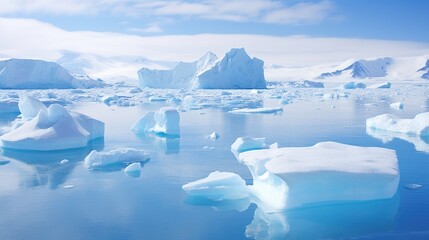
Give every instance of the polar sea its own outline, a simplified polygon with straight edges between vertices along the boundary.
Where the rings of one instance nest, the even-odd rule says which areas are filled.
[[[76,100],[67,105],[68,109],[85,114],[106,123],[105,137],[94,141],[86,148],[61,151],[41,152],[0,149],[0,239],[241,239],[429,239],[429,140],[413,136],[404,136],[386,133],[372,134],[366,131],[365,120],[380,114],[392,113],[405,118],[412,118],[417,114],[428,110],[428,88],[415,87],[420,94],[402,88],[371,90],[370,98],[360,90],[347,90],[349,97],[323,98],[318,92],[338,91],[333,89],[315,90],[301,90],[309,94],[304,94],[287,104],[281,105],[275,94],[263,92],[262,103],[264,107],[282,107],[284,112],[275,114],[234,114],[225,109],[209,105],[180,111],[180,138],[160,136],[153,134],[136,134],[129,129],[142,115],[168,105],[165,101],[145,101],[129,106],[107,105],[99,101]],[[323,141],[334,141],[351,145],[381,147],[395,150],[399,161],[400,181],[397,193],[392,199],[305,207],[274,213],[263,213],[255,204],[242,200],[218,202],[189,197],[181,188],[184,184],[206,177],[212,171],[227,171],[237,173],[250,185],[252,178],[247,167],[239,163],[231,152],[230,148],[235,139],[242,136],[265,137],[268,144],[276,142],[281,147],[310,146]],[[145,150],[151,159],[143,164],[140,176],[128,176],[123,171],[124,166],[112,166],[98,170],[89,170],[83,167],[83,159],[92,150],[111,150],[120,147],[128,147]],[[18,113],[0,114],[0,127],[6,126],[17,117]],[[389,104],[400,100],[404,101],[404,109],[391,109]],[[221,136],[215,140],[207,137],[214,131]],[[68,163],[60,164],[62,159],[69,159]],[[382,142],[380,135],[389,140]]]

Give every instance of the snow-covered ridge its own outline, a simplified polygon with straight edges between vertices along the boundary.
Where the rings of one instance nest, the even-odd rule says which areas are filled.
[[[84,75],[74,75],[57,63],[40,60],[26,59],[8,59],[10,60],[0,61],[0,88],[7,89],[37,89],[60,88],[87,88],[104,86],[104,83],[98,80],[94,80]]]
[[[337,70],[333,72],[322,73],[319,78],[324,78],[334,76],[339,76],[345,74],[354,78],[360,78],[385,77],[387,74],[387,70],[388,66],[392,63],[393,59],[389,57],[381,58],[371,60],[366,60],[362,59],[355,62],[345,68]]]
[[[429,61],[428,59],[425,65],[425,66],[418,70],[420,72],[425,72],[421,77],[421,78],[428,79],[429,81]]]
[[[140,87],[163,88],[189,88],[212,89],[243,89],[266,88],[263,65],[263,61],[256,58],[250,58],[243,48],[238,49],[232,49],[220,60],[212,53],[208,53],[195,62],[181,62],[174,68],[170,70],[152,70],[147,68],[143,68],[138,71]]]

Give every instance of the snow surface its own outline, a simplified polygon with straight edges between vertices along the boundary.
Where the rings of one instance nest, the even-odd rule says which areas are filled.
[[[279,211],[308,205],[342,201],[362,201],[392,198],[396,193],[399,181],[399,170],[395,151],[381,148],[352,146],[333,142],[322,142],[310,147],[302,147],[255,150],[244,152],[239,155],[239,160],[248,167],[253,177],[253,186],[249,186],[252,192],[261,202],[264,207],[273,211]]]
[[[368,87],[368,88],[373,89],[378,89],[383,88],[381,89],[389,88],[391,87],[391,83],[389,82],[383,82],[385,83],[380,83],[374,84]]]
[[[19,105],[22,112],[23,120],[4,135],[0,136],[1,146],[4,148],[27,150],[33,150],[46,151],[86,147],[88,142],[94,139],[99,138],[104,136],[104,123],[79,113],[74,112],[70,112],[62,106],[58,104],[53,104],[46,108],[39,100],[23,95],[22,94]],[[34,110],[38,110],[36,116]]]
[[[170,107],[163,107],[157,111],[148,113],[144,116],[132,127],[132,131],[137,132],[152,132],[161,134],[177,136],[180,135],[180,115],[176,108]]]
[[[105,85],[100,81],[94,80],[86,76],[80,75],[74,75],[69,72],[58,64],[53,62],[49,62],[40,60],[24,59],[8,59],[10,60],[0,61],[0,88],[7,89],[36,89],[59,88],[82,88],[101,87]]]
[[[324,78],[334,76],[339,76],[345,74],[349,75],[353,78],[362,78],[385,77],[387,74],[387,70],[388,66],[393,62],[392,58],[386,57],[384,58],[380,58],[372,60],[366,60],[362,59],[357,61],[343,69],[338,70],[333,72],[323,73],[320,76],[320,78]]]
[[[202,179],[183,185],[182,188],[186,193],[192,196],[203,197],[216,201],[236,199],[240,199],[248,197],[249,193],[248,189],[244,180],[238,175],[234,173],[228,172],[222,172],[216,171],[209,174],[206,178]]]
[[[267,148],[267,144],[265,142],[266,138],[258,138],[244,137],[240,137],[236,139],[236,140],[231,146],[231,151],[233,152],[237,159],[238,159],[239,154],[243,152],[258,149],[262,149]]]
[[[231,49],[221,60],[217,61],[217,57],[212,53],[208,53],[195,62],[179,62],[176,67],[170,70],[153,70],[146,68],[140,69],[138,73],[139,79],[139,84],[141,88],[147,87],[154,88],[189,88],[212,89],[239,89],[266,88],[263,66],[263,61],[255,58],[251,59],[247,54],[243,48],[239,49]]]
[[[95,150],[91,151],[84,159],[84,167],[90,169],[99,168],[115,164],[119,164],[136,163],[145,162],[149,160],[149,155],[144,152],[146,151],[130,148],[119,148],[113,150],[107,151],[103,151],[99,152]],[[128,170],[135,170],[135,165]]]
[[[369,128],[381,130],[401,133],[418,135],[423,136],[429,136],[429,111],[424,113],[418,114],[412,119],[402,119],[392,114],[383,114],[366,120],[366,127]]]

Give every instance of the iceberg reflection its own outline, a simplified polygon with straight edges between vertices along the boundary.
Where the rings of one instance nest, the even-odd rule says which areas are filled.
[[[366,128],[366,133],[372,137],[373,137],[380,140],[384,143],[387,143],[391,141],[395,138],[403,140],[408,142],[414,145],[414,146],[417,152],[418,151],[429,153],[429,136],[412,135],[404,133],[395,132],[380,130],[372,128]]]
[[[136,135],[143,143],[153,145],[156,152],[157,151],[161,151],[167,154],[176,153],[180,152],[180,137],[175,136],[171,136],[163,134],[149,133],[136,133]]]

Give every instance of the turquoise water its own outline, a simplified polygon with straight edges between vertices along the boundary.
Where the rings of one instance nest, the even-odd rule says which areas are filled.
[[[164,104],[156,103],[133,107],[106,106],[98,103],[84,103],[71,106],[75,110],[106,122],[105,140],[92,142],[90,148],[44,153],[20,151],[2,150],[0,157],[0,239],[244,239],[249,238],[270,239],[429,239],[429,153],[416,150],[412,143],[397,138],[385,143],[367,134],[365,127],[365,118],[388,112],[407,118],[424,111],[419,105],[407,105],[405,109],[400,111],[388,108],[388,104],[370,107],[352,99],[341,99],[336,101],[304,102],[284,106],[284,113],[277,115],[249,115],[233,114],[214,109],[206,109],[181,112],[181,138],[167,138],[151,135],[136,135],[128,129],[146,112],[159,109]],[[201,199],[191,199],[180,189],[183,184],[205,177],[212,171],[228,171],[237,173],[250,184],[252,180],[247,168],[238,163],[229,148],[238,136],[267,137],[267,143],[278,142],[280,147],[295,146],[309,146],[321,141],[333,141],[362,146],[375,146],[395,149],[399,160],[401,179],[397,194],[393,199],[350,204],[342,204],[296,209],[281,213],[265,214],[257,206],[246,201],[213,202]],[[83,159],[92,149],[109,150],[119,147],[129,147],[147,150],[151,157],[150,161],[144,164],[140,177],[132,178],[122,172],[123,166],[115,166],[99,171],[89,171],[83,167]],[[14,119],[15,115],[1,115],[0,125],[4,126]],[[219,132],[220,138],[214,142],[206,137],[213,131]],[[406,188],[406,184],[422,184],[421,188],[413,190]],[[429,141],[418,139],[421,144],[429,146]],[[68,164],[60,165],[61,159],[69,159]]]

